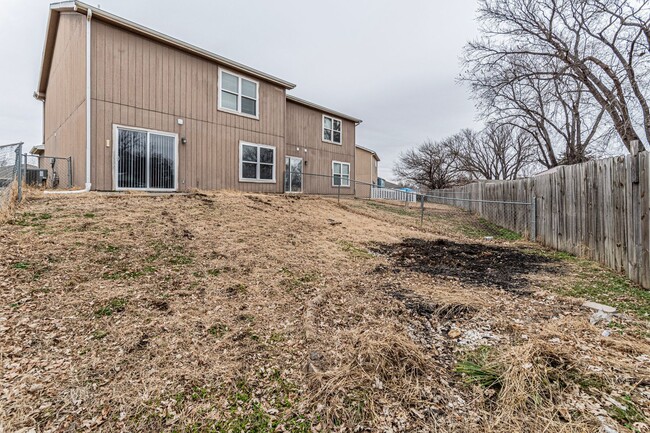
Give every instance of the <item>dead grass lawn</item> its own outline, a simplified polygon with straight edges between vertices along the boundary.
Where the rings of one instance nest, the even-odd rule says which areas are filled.
[[[647,431],[650,393],[650,347],[647,320],[625,313],[608,324],[589,324],[590,312],[580,307],[580,300],[557,294],[587,279],[576,261],[562,259],[525,241],[485,241],[463,235],[452,210],[420,227],[414,211],[390,205],[348,200],[341,207],[330,199],[217,192],[180,195],[95,194],[71,197],[32,195],[0,229],[0,261],[2,378],[0,431],[291,431],[588,432],[609,426],[619,431]]]

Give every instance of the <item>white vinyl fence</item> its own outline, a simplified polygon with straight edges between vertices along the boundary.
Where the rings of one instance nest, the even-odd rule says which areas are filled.
[[[417,194],[412,192],[408,192],[401,190],[397,190],[388,188],[384,188],[373,186],[371,188],[371,199],[390,200],[405,202],[417,202]]]

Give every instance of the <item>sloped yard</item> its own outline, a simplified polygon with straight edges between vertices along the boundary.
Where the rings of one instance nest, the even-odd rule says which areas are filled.
[[[95,194],[73,197],[31,195],[9,223],[0,226],[0,293],[0,346],[2,350],[1,431],[151,431],[200,432],[418,431],[461,432],[510,431],[587,432],[611,427],[612,431],[648,431],[650,404],[649,294],[598,265],[507,238],[485,241],[479,229],[468,231],[452,215],[427,221],[420,228],[417,212],[383,203],[347,201],[339,207],[334,200],[297,196],[275,196],[221,192],[184,195]],[[622,315],[598,318],[571,294],[618,305]]]

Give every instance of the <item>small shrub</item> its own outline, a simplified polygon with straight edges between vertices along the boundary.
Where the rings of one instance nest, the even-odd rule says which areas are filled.
[[[29,264],[25,262],[18,262],[13,265],[13,267],[16,269],[23,269],[21,270],[27,269],[29,268]]]
[[[95,216],[95,214],[93,213],[85,213],[83,216],[86,218],[94,218]]]

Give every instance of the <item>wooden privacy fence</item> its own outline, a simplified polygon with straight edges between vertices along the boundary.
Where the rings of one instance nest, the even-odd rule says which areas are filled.
[[[447,204],[471,210],[498,225],[523,233],[532,226],[536,231],[536,240],[549,247],[598,261],[615,270],[624,273],[632,280],[646,288],[650,288],[650,223],[649,219],[650,159],[646,151],[635,156],[629,155],[593,161],[577,165],[556,167],[553,171],[530,178],[510,181],[482,181],[442,191],[431,191],[432,195],[445,193]],[[485,205],[485,201],[516,202],[534,203],[530,212],[505,212],[506,206]],[[463,201],[459,199],[470,199],[479,201]]]

